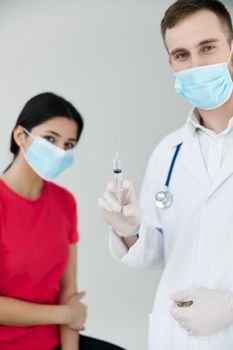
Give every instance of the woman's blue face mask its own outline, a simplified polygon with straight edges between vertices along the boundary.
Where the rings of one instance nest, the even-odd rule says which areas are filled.
[[[67,168],[71,166],[74,162],[73,151],[71,150],[66,151],[44,139],[44,138],[31,134],[25,127],[24,129],[25,132],[34,139],[32,143],[26,151],[21,147],[23,153],[26,161],[37,174],[42,178],[49,181],[55,178]]]
[[[228,67],[230,60],[231,60],[232,50],[231,51],[230,57],[227,63],[214,64],[192,68],[175,73],[175,90],[189,102],[194,106],[204,110],[212,110],[217,108],[221,106],[229,100],[232,94],[233,90],[233,83]]]

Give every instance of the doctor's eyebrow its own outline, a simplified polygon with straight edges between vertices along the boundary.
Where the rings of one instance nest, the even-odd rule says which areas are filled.
[[[61,135],[60,134],[56,132],[51,130],[48,130],[45,132],[53,134],[54,136],[61,137]],[[68,138],[69,141],[73,141],[75,142],[78,141],[74,138]]]
[[[216,43],[214,42],[219,42],[219,39],[213,38],[208,38],[210,39],[206,39],[197,44],[197,47],[202,46],[207,44]]]
[[[219,42],[219,40],[215,38],[208,38],[210,39],[206,39],[197,44],[196,47],[198,47],[208,44]],[[170,56],[173,56],[177,54],[178,53],[185,52],[189,51],[187,49],[183,48],[175,48],[175,49],[171,51]]]

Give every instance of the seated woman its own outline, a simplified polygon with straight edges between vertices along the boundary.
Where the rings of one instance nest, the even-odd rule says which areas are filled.
[[[87,349],[116,350],[121,348],[103,341],[80,335],[79,331],[84,330],[86,315],[86,307],[81,301],[84,293],[78,293],[76,280],[77,250],[77,244],[79,237],[77,227],[77,212],[75,198],[69,191],[50,181],[74,163],[73,150],[77,144],[83,129],[83,121],[81,116],[71,103],[61,97],[51,93],[43,93],[34,97],[26,103],[17,121],[12,133],[11,142],[11,151],[14,155],[13,161],[4,172],[0,178],[0,349],[9,350],[50,350],[55,349],[66,350]]]

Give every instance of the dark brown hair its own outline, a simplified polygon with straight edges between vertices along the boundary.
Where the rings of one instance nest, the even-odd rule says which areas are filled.
[[[208,10],[213,12],[220,20],[226,28],[229,33],[229,40],[233,40],[233,29],[231,17],[229,12],[224,5],[224,4],[217,0],[178,0],[169,7],[166,11],[163,19],[161,23],[161,31],[164,42],[165,39],[166,30],[172,28],[179,22],[186,17],[198,11],[203,10]]]

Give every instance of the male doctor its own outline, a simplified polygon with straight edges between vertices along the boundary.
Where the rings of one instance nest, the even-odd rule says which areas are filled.
[[[122,206],[117,200],[115,184],[109,183],[99,202],[105,219],[110,226],[110,249],[115,259],[132,267],[143,269],[164,267],[164,271],[158,287],[150,320],[149,333],[149,350],[198,350],[202,349],[221,350],[233,350],[233,93],[233,30],[230,14],[221,2],[216,0],[177,0],[166,12],[161,24],[162,33],[169,58],[169,62],[174,73],[176,91],[194,106],[184,125],[167,136],[159,143],[150,157],[141,192],[140,206],[130,181],[125,181]]]

